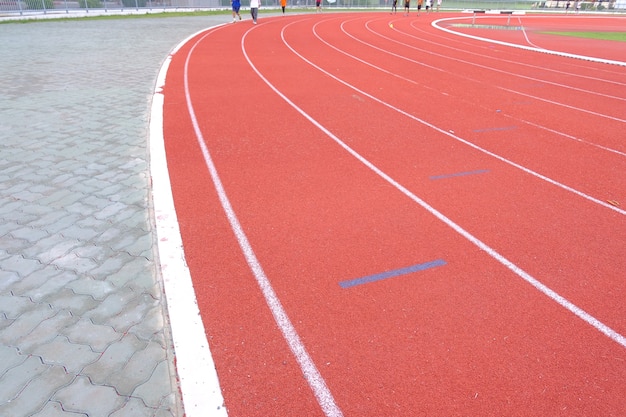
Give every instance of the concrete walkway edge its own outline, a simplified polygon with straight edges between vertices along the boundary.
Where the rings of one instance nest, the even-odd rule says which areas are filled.
[[[150,125],[150,165],[159,257],[172,333],[172,337],[177,360],[176,364],[186,417],[227,416],[217,375],[197,303],[189,270],[185,262],[185,257],[171,190],[164,145],[163,130],[163,96],[161,92],[171,60],[171,54],[160,70],[153,98]],[[180,43],[176,50],[198,34],[198,32]]]

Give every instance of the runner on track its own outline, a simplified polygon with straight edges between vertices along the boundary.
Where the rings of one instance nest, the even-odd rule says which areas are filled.
[[[240,10],[240,0],[231,0],[232,13],[233,19],[233,23],[237,21],[237,16],[241,21],[242,19],[242,18],[239,12]]]

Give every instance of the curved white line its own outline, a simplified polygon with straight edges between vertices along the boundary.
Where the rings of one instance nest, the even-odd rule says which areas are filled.
[[[626,152],[621,151],[591,142],[582,139],[566,133],[562,132],[522,119],[504,113],[503,116],[534,127],[540,129],[544,130],[587,145],[622,156],[626,156]],[[432,91],[441,92],[425,84],[421,84],[411,79],[406,78],[354,56],[332,45],[325,41],[314,31],[317,38],[328,46],[353,59],[386,74],[410,83]],[[344,30],[343,25],[346,21],[341,24],[342,31],[348,36],[375,49],[388,53],[395,56],[394,54],[372,45],[366,43],[356,38]],[[439,71],[446,71],[435,67],[432,67],[422,63],[417,63]],[[485,55],[473,54],[483,57]],[[477,105],[483,108],[488,109],[481,105]],[[377,32],[371,32],[380,36]],[[456,48],[449,48],[455,50],[459,50]]]
[[[528,80],[556,86],[561,88],[565,88],[578,91],[584,93],[621,101],[626,101],[626,98],[613,96],[576,87],[561,84],[549,81],[512,73],[492,67],[437,53],[431,51],[419,50],[421,52],[469,65],[483,69]],[[596,116],[626,123],[626,120],[608,115],[550,100],[524,93],[491,83],[490,86],[496,88],[509,92],[549,103]],[[447,70],[431,66],[385,50],[377,47],[352,36],[344,31],[347,35],[360,42],[370,47],[418,65],[420,65],[447,73]],[[384,39],[412,49],[417,49],[416,47],[393,39],[371,30],[366,23],[366,28],[372,33]],[[477,83],[484,84],[483,81],[456,74],[455,75]],[[406,36],[413,37],[413,36],[405,33]]]
[[[474,236],[452,220],[418,197],[349,146],[288,98],[253,66],[252,62],[248,61],[260,78],[280,97],[296,111],[364,165],[395,188],[480,249],[545,295],[626,349],[626,337],[620,334],[539,281],[482,241]],[[343,84],[349,86],[346,82],[342,81],[313,63],[297,52],[285,39],[284,32],[291,23],[283,27],[281,34],[281,38],[286,46],[297,56],[312,67]],[[361,92],[379,103],[381,101]],[[356,91],[361,91],[352,87]]]
[[[626,62],[592,57],[545,49],[522,45],[480,37],[450,30],[437,25],[441,22],[468,19],[464,17],[456,17],[452,18],[446,18],[435,20],[430,24],[437,29],[450,33],[457,36],[467,37],[468,38],[512,47],[527,50],[555,55],[601,63],[610,64],[621,66],[626,66]]]
[[[527,63],[514,61],[502,58],[495,58],[492,56],[466,50],[451,46],[452,45],[442,45],[429,40],[421,39],[421,41],[440,46],[441,47],[455,51],[461,51],[466,54],[477,56],[484,58],[495,59],[499,61],[513,64],[525,67],[570,77],[573,77],[621,86],[626,85],[626,83],[612,80],[597,76],[592,76],[564,71],[551,68],[543,67]],[[426,32],[422,28],[415,26],[415,22],[411,22],[411,27],[417,31],[423,33],[427,33],[432,36],[436,36],[430,32]],[[448,40],[452,38],[441,35],[437,36]],[[614,71],[600,70],[603,72],[609,72],[613,75]],[[463,44],[462,40],[457,40],[457,42]],[[541,49],[538,45],[537,48]]]
[[[560,188],[573,193],[583,198],[626,216],[626,210],[621,209],[608,203],[595,198],[573,188],[523,166],[479,146],[452,133],[436,126],[422,119],[392,105],[340,79],[299,55],[304,60],[312,66],[342,84],[367,97],[385,106],[418,122],[458,141],[479,151],[525,172]],[[366,63],[366,62],[345,52],[342,51],[320,38],[315,29],[317,24],[313,26],[313,31],[316,37],[329,46],[350,57],[361,62]],[[369,66],[374,66],[368,63]],[[348,36],[352,35],[346,33]]]
[[[217,374],[197,302],[189,269],[185,261],[185,255],[172,194],[163,135],[163,109],[164,97],[162,90],[172,56],[198,32],[181,42],[170,54],[159,71],[152,101],[149,129],[150,170],[159,262],[167,304],[167,308],[176,358],[176,364],[184,410],[187,417],[228,417]]]
[[[311,388],[320,406],[327,417],[339,417],[343,416],[324,380],[307,351],[296,330],[289,318],[254,252],[230,202],[210,153],[207,147],[196,117],[189,90],[188,75],[188,67],[190,58],[195,48],[204,38],[203,36],[191,49],[185,62],[184,77],[185,93],[188,111],[190,116],[198,144],[202,152],[206,166],[210,174],[219,199],[245,258],[253,274],[271,312],[288,345],[295,357],[307,382]],[[252,65],[246,53],[244,43],[246,37],[253,28],[244,33],[241,43],[242,50],[248,62]]]

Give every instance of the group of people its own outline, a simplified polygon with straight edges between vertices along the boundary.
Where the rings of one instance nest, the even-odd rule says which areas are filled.
[[[425,9],[427,13],[434,9],[433,0],[426,0],[425,1]],[[404,0],[404,16],[408,16],[410,9],[410,0]],[[424,0],[417,0],[417,12],[419,16],[421,10],[424,5]],[[397,13],[397,4],[398,0],[393,0],[392,8],[391,10],[391,14]],[[442,4],[442,0],[434,0],[436,3],[436,11],[439,12],[441,4]]]
[[[425,1],[425,9],[427,13],[434,9],[433,2],[434,1],[436,2],[436,10],[438,13],[443,0],[418,0],[417,1],[417,12],[419,16]],[[261,0],[250,0],[250,10],[253,24],[257,24],[258,12],[261,5]],[[240,13],[241,4],[240,0],[231,0],[233,23],[242,20]],[[404,0],[404,12],[405,16],[408,16],[410,8],[410,4],[411,0]],[[393,0],[392,9],[391,13],[393,14],[397,13],[397,4],[398,0]],[[283,16],[285,13],[287,0],[280,0]],[[316,0],[316,10],[321,12],[321,0]],[[569,8],[569,1],[568,6]]]
[[[259,9],[261,5],[261,0],[250,0],[250,10],[253,24],[257,24],[258,14]],[[231,0],[232,13],[233,19],[233,23],[237,22],[238,20],[242,20],[240,13],[241,4],[240,0]],[[285,13],[287,0],[280,0],[283,15]],[[318,9],[319,7],[320,1],[318,0]]]
[[[574,7],[577,13],[580,11],[581,5],[580,1],[575,1],[574,3]],[[566,13],[569,11],[571,3],[570,1],[567,1],[565,9],[566,9]]]

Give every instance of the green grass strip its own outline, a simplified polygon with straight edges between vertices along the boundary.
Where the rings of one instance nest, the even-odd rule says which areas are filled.
[[[626,42],[626,32],[557,32],[545,31],[540,33],[555,35],[564,36],[583,38],[605,40],[610,40],[617,41]]]

